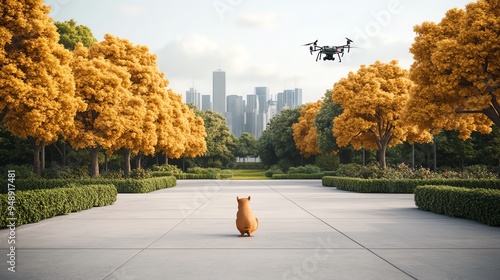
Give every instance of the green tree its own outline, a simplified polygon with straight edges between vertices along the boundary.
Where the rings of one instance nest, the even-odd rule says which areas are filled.
[[[236,148],[234,154],[236,157],[245,158],[251,156],[257,156],[258,154],[258,142],[254,135],[251,134],[247,132],[245,132],[238,138],[237,139]]]
[[[230,131],[229,127],[227,126],[225,118],[219,113],[212,111],[198,111],[203,120],[206,134],[206,151],[202,157],[194,159],[200,165],[208,167],[215,167],[220,168],[226,165],[235,159],[233,152],[236,143],[236,139]]]
[[[280,114],[275,116],[271,119],[262,135],[259,139],[259,153],[261,157],[261,161],[266,165],[281,164],[283,169],[286,169],[292,166],[299,165],[301,162],[301,157],[300,152],[296,146],[293,137],[293,132],[292,125],[298,122],[301,108],[299,106],[298,108],[281,110]]]
[[[333,102],[332,95],[333,91],[331,89],[326,91],[323,100],[322,105],[318,112],[314,121],[314,125],[317,129],[317,138],[318,148],[324,155],[338,154],[341,163],[346,164],[351,163],[353,150],[351,145],[341,148],[337,145],[335,136],[333,134],[333,119],[343,113],[343,110],[341,106]]]
[[[81,25],[77,25],[75,20],[71,19],[70,21],[58,22],[53,23],[57,27],[57,31],[59,34],[59,43],[63,45],[67,49],[72,51],[76,47],[77,43],[81,43],[88,48],[92,46],[92,44],[97,42],[97,39],[93,35],[91,31],[87,26]]]

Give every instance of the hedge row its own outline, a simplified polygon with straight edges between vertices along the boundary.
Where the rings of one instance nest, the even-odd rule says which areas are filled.
[[[413,193],[416,187],[422,185],[445,185],[468,188],[477,188],[500,189],[500,180],[494,179],[414,179],[369,179],[327,176],[322,177],[322,186],[335,187],[340,190],[352,191],[364,193]]]
[[[173,175],[168,177],[157,177],[145,179],[105,179],[101,178],[83,179],[17,179],[15,182],[16,189],[20,191],[43,189],[51,189],[64,187],[70,184],[85,185],[92,185],[97,184],[102,185],[113,184],[116,188],[118,193],[146,193],[165,188],[176,186],[176,179]],[[2,193],[6,193],[6,188],[2,188]]]
[[[213,173],[182,173],[178,174],[175,174],[175,178],[180,179],[225,179],[232,178],[234,174],[220,173],[217,174]]]
[[[16,190],[15,195],[11,195],[9,200],[8,194],[0,194],[0,213],[2,213],[0,221],[0,228],[4,228],[8,226],[10,222],[8,218],[16,218],[15,222],[16,226],[36,222],[59,215],[66,214],[91,208],[95,206],[104,206],[113,204],[117,198],[117,188],[113,185],[88,185],[84,186],[68,185],[70,186],[53,189],[45,189],[21,191]],[[15,207],[10,209],[9,206]]]
[[[290,174],[274,174],[272,175],[272,179],[322,179],[323,175],[323,173],[314,173],[310,174],[300,173],[294,173]]]
[[[448,215],[454,217],[461,217],[478,221],[491,226],[500,226],[500,190],[488,189],[476,189],[447,186],[425,185],[427,186],[418,186],[415,190],[415,202],[417,207],[422,210],[431,211],[435,213]]]

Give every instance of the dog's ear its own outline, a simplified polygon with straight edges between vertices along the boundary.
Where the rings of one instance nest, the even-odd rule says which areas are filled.
[[[251,197],[249,195],[248,200],[249,202],[251,198]]]
[[[237,201],[239,201],[239,197],[237,195],[236,199],[237,197]]]

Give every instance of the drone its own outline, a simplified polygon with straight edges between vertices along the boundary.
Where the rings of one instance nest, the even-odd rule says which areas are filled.
[[[350,39],[346,37],[347,42],[345,45],[337,46],[318,46],[317,44],[318,40],[315,41],[307,44],[302,45],[305,46],[309,46],[309,49],[312,56],[313,52],[318,52],[316,59],[317,62],[321,57],[323,53],[325,55],[323,58],[324,61],[329,60],[334,61],[335,59],[334,55],[338,55],[339,61],[340,62],[341,62],[341,58],[344,55],[344,51],[347,47],[347,52],[349,53],[351,47],[350,45],[353,41]]]

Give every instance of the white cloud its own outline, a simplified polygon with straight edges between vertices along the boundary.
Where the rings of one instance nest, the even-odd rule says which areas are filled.
[[[263,29],[271,28],[272,27],[276,24],[277,20],[277,16],[276,14],[271,12],[266,12],[268,13],[252,14],[247,14],[240,17],[237,21],[237,23],[241,26],[252,28]]]
[[[117,7],[119,13],[124,14],[122,15],[130,16],[134,17],[144,15],[146,12],[147,11],[145,7],[137,5],[129,4],[125,4]]]

